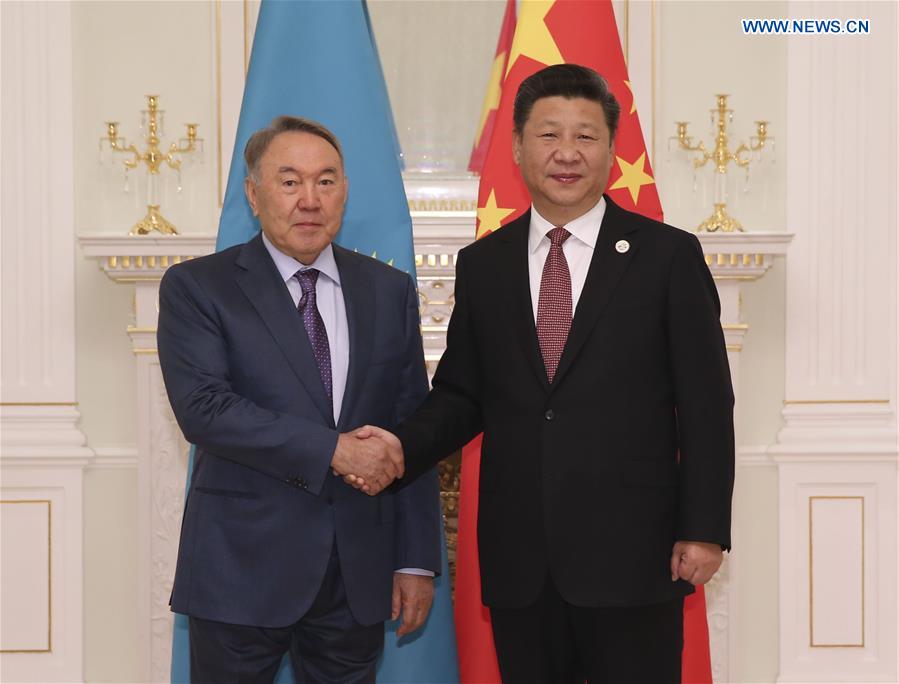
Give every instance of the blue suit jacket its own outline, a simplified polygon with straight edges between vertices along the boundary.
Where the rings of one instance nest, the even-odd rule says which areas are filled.
[[[198,448],[185,510],[171,604],[175,612],[222,622],[279,628],[297,621],[310,607],[320,586],[335,539],[350,608],[359,623],[372,624],[389,618],[394,569],[415,566],[439,572],[439,498],[435,471],[402,490],[369,498],[330,473],[330,464],[338,434],[369,423],[391,429],[418,406],[428,390],[419,326],[418,301],[412,278],[394,268],[333,245],[346,305],[350,342],[350,364],[339,424],[335,425],[306,333],[287,289],[259,236],[245,244],[169,268],[160,286],[158,341],[160,364],[173,411],[186,438]]]

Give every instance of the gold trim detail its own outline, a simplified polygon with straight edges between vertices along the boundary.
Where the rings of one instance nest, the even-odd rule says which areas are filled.
[[[747,331],[749,328],[749,324],[738,323],[736,324],[722,324],[721,326],[723,330],[734,331]]]
[[[125,283],[148,282],[158,282],[161,280],[161,276],[148,276],[144,277],[136,276],[115,276],[114,279],[117,283]]]
[[[809,578],[809,648],[865,648],[865,638],[865,496],[841,496],[823,495],[821,496],[810,496],[808,500],[809,532],[809,564],[808,568]],[[813,548],[812,535],[813,523],[812,508],[814,500],[856,500],[861,501],[861,644],[814,644],[813,623],[813,577],[812,568]]]
[[[413,212],[477,212],[477,200],[453,199],[412,199],[408,201],[409,210]]]
[[[738,344],[727,344],[726,347],[726,351],[731,352],[741,352],[742,350],[742,345]]]
[[[52,608],[52,500],[17,500],[0,500],[0,504],[32,504],[47,503],[48,540],[47,538],[48,547],[48,622],[47,645],[47,649],[0,649],[0,653],[52,653],[52,617],[53,613]]]
[[[66,406],[76,407],[80,404],[77,402],[0,402],[0,406]]]
[[[124,256],[109,256],[107,259],[107,270],[111,271],[116,270],[155,270],[161,268],[167,268],[171,265],[177,264],[197,257],[192,255],[178,256],[171,256],[165,255],[145,257],[141,255],[130,256],[125,254]]]
[[[157,333],[157,327],[141,327],[128,325],[126,329],[126,333],[132,333],[136,334],[145,333]]]
[[[891,400],[885,399],[836,399],[834,400],[784,400],[782,404],[789,405],[798,405],[807,404],[811,405],[822,404],[875,404],[882,405],[889,404]]]
[[[756,268],[765,266],[765,254],[759,253],[708,253],[704,255],[704,259],[707,266]]]
[[[438,254],[431,253],[429,254],[415,254],[415,265],[417,268],[428,267],[436,268],[437,267],[455,267],[457,260],[457,254],[442,253]]]
[[[158,355],[158,349],[154,348],[135,348],[132,350],[135,355]]]

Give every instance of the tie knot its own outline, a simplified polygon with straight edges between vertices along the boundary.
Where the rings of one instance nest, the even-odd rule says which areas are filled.
[[[562,227],[557,227],[548,232],[548,236],[553,247],[560,247],[570,236],[572,234]]]
[[[302,292],[304,296],[314,293],[319,271],[311,268],[298,271],[294,276],[298,281],[301,287]]]

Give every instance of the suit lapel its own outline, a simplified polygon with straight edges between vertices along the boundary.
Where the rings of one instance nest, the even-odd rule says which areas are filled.
[[[346,386],[340,412],[339,427],[343,428],[350,419],[351,410],[360,391],[368,366],[375,327],[374,323],[375,307],[374,288],[369,274],[362,268],[354,267],[349,261],[353,255],[337,245],[333,245],[334,255],[340,274],[342,291],[346,309],[349,339],[349,363]]]
[[[595,249],[569,334],[552,386],[557,387],[579,353],[611,298],[615,289],[638,249],[635,226],[628,221],[627,214],[616,205],[606,196],[606,208]],[[628,236],[628,250],[622,253],[617,251],[616,243]]]
[[[540,350],[535,326],[530,288],[528,242],[530,219],[530,209],[521,216],[500,229],[499,234],[510,246],[500,252],[506,264],[500,264],[500,272],[508,270],[509,274],[507,285],[511,290],[507,301],[512,302],[511,313],[516,338],[522,345],[523,352],[545,390],[549,388],[544,362]]]
[[[333,415],[307,335],[289,292],[259,235],[258,235],[243,246],[235,263],[239,268],[236,278],[237,283],[259,315],[285,356],[297,377],[328,424],[333,424]]]

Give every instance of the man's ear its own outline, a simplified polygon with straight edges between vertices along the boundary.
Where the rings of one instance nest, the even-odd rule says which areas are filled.
[[[253,214],[253,216],[258,216],[257,205],[256,185],[248,175],[245,179],[245,193]]]
[[[513,131],[513,159],[516,165],[520,166],[521,152],[522,138],[520,133]]]

